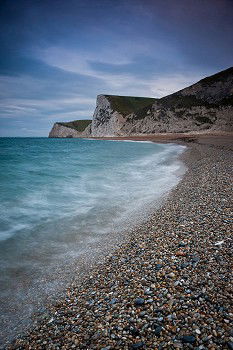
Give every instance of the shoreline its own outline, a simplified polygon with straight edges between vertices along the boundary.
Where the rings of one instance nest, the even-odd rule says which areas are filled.
[[[229,172],[232,145],[228,138],[221,141],[220,137],[214,146],[208,137],[203,141],[188,142],[189,147],[181,157],[188,167],[187,172],[159,209],[145,222],[131,232],[129,236],[98,265],[87,272],[81,283],[69,287],[66,298],[52,306],[49,312],[27,336],[19,338],[14,345],[10,345],[7,349],[26,349],[29,345],[33,349],[56,349],[56,347],[66,349],[157,349],[194,348],[198,345],[213,349],[227,349],[232,341],[228,331],[229,325],[230,312],[222,311],[221,315],[203,315],[208,307],[213,312],[210,301],[213,287],[209,286],[210,275],[206,277],[206,270],[211,274],[214,267],[218,280],[213,276],[221,303],[228,306],[228,299],[229,268],[227,259],[230,240],[224,237],[230,233],[227,220],[230,209],[226,200],[230,200],[229,180],[226,176]],[[207,321],[209,317],[224,324],[221,330],[209,326]],[[219,214],[216,219],[217,224],[210,222],[217,210],[215,204],[219,204]],[[219,270],[215,261],[216,250],[219,257],[223,260]],[[213,203],[211,191],[220,199]],[[223,283],[220,277],[220,271],[226,279]],[[197,320],[196,328],[189,322]],[[200,285],[199,277],[203,278],[203,286]],[[199,324],[206,321],[207,328]],[[214,262],[209,255],[209,251],[213,254]],[[184,321],[190,324],[187,330]],[[195,282],[194,286],[190,280],[190,276]],[[187,145],[182,139],[177,141]],[[220,245],[213,245],[222,241]],[[186,335],[190,338],[182,338]]]
[[[99,137],[90,137],[90,139],[103,140],[117,140],[122,141],[126,140],[139,141],[148,141],[162,143],[172,143],[170,142],[178,143],[182,143],[184,142],[187,146],[187,143],[193,142],[201,144],[219,144],[222,146],[228,144],[233,144],[233,132],[221,132],[218,131],[214,132],[201,132],[179,133],[170,133],[148,134],[143,135],[125,136]]]
[[[184,148],[183,146],[171,144],[159,147],[172,155],[168,163],[169,170],[171,160],[173,170],[170,176],[165,176],[167,183],[163,187],[167,192],[157,198],[156,192],[164,190],[156,189],[155,185],[150,189],[149,183],[156,181],[157,171],[153,163],[146,169],[139,165],[141,170],[142,187],[144,175],[150,174],[150,181],[146,183],[145,192],[141,190],[141,194],[147,194],[147,199],[139,198],[135,203],[136,207],[131,205],[132,200],[127,202],[127,208],[125,205],[124,212],[129,213],[113,224],[109,225],[108,229],[104,234],[101,230],[99,236],[87,243],[83,242],[82,249],[79,249],[76,258],[65,258],[65,265],[60,261],[50,274],[51,268],[43,271],[36,282],[31,289],[32,293],[22,289],[22,298],[18,301],[13,292],[10,298],[2,299],[2,307],[0,321],[1,326],[0,347],[9,342],[17,336],[24,333],[33,323],[34,315],[38,314],[50,304],[59,299],[64,295],[65,290],[75,278],[78,282],[82,279],[79,276],[84,274],[85,269],[89,269],[89,265],[94,265],[103,260],[108,253],[124,240],[124,238],[132,228],[145,221],[148,216],[156,210],[167,194],[179,181],[184,171],[184,167],[178,159],[178,153],[183,152]],[[129,147],[139,151],[145,149],[145,157],[151,158],[150,153],[156,151],[159,146],[150,142],[149,149],[152,151],[147,152],[144,146],[137,143],[136,148],[132,143]],[[132,168],[127,167],[128,171],[124,168],[124,175],[131,174]],[[106,142],[97,141],[101,147],[106,148]],[[122,149],[128,149],[127,145],[120,141]],[[109,197],[109,204],[114,203],[114,192],[113,197]],[[21,282],[22,280],[16,274],[16,278]],[[64,233],[69,232],[69,227],[63,232]],[[28,282],[34,282],[33,278]],[[135,159],[139,159],[136,154]],[[112,148],[115,149],[114,143]],[[43,288],[45,290],[43,295]],[[133,197],[135,193],[132,193]]]

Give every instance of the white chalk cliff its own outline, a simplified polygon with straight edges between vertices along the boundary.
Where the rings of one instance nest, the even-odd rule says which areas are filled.
[[[91,120],[76,120],[78,121],[74,121],[65,123],[54,123],[54,124],[49,134],[50,139],[51,138],[74,138],[85,137],[90,136],[91,130]]]
[[[92,123],[87,125],[81,132],[76,130],[71,131],[73,122],[65,123],[55,123],[53,128],[50,133],[50,137],[83,137],[83,135],[89,135],[93,137],[103,137],[135,135],[159,133],[170,132],[213,131],[233,131],[233,67],[204,79],[193,85],[168,96],[159,99],[142,97],[117,96],[109,95],[101,95],[97,96],[97,103],[93,118]]]

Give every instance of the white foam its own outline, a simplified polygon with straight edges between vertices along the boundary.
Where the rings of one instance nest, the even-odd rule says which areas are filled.
[[[140,143],[154,143],[153,141],[143,140],[126,140],[128,139],[123,140],[122,138],[122,140],[118,139],[120,140],[115,139],[114,141],[114,139],[110,140],[111,139],[107,139],[102,141],[118,142],[125,142]]]

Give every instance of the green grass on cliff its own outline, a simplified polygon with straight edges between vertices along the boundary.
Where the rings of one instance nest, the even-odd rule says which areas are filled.
[[[64,122],[59,122],[56,124],[60,125],[74,129],[78,131],[79,132],[83,132],[86,128],[92,121],[93,120],[74,120],[76,121]]]
[[[156,99],[154,98],[141,97],[121,96],[105,95],[111,104],[111,108],[114,110],[118,111],[120,113],[124,116],[128,115],[132,113],[136,113],[137,111],[146,108],[144,107],[148,107],[154,103]]]

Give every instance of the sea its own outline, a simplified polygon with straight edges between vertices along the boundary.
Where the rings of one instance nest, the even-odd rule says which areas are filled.
[[[186,147],[175,144],[158,144],[150,142],[116,141],[82,139],[18,138],[0,138],[0,313],[0,323],[1,345],[16,336],[31,324],[33,315],[45,312],[44,305],[61,294],[74,277],[78,279],[81,274],[80,265],[92,263],[94,257],[98,263],[98,255],[103,247],[110,246],[116,236],[142,222],[162,201],[173,187],[177,185],[186,170],[179,157]]]

